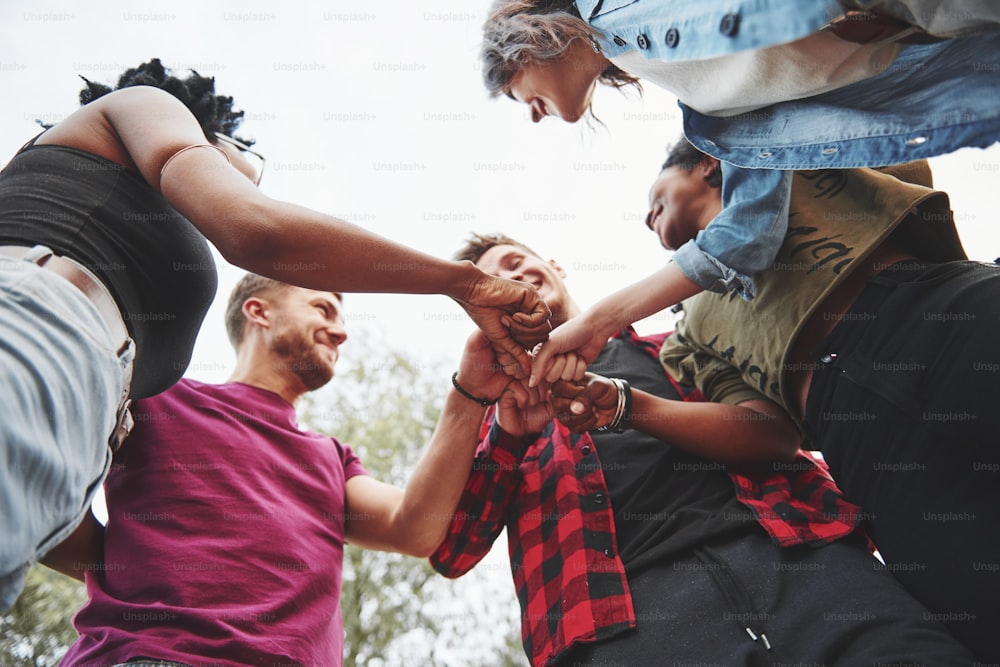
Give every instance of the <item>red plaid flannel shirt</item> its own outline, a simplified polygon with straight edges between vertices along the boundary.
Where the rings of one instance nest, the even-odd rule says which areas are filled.
[[[576,642],[599,641],[636,625],[625,569],[617,554],[613,513],[609,502],[591,509],[582,507],[580,499],[607,490],[601,467],[596,464],[596,450],[589,434],[575,435],[555,420],[540,434],[523,441],[497,427],[491,409],[483,421],[480,443],[472,470],[447,535],[430,559],[432,566],[446,577],[457,577],[467,572],[486,555],[502,529],[506,526],[513,579],[522,612],[522,637],[525,651],[533,665],[547,665]],[[738,497],[778,545],[823,545],[852,533],[858,525],[859,508],[846,501],[828,473],[825,464],[802,451],[794,462],[728,469]],[[644,338],[627,328],[618,335],[656,356],[667,333]],[[664,374],[685,401],[705,400],[699,392],[681,386]]]

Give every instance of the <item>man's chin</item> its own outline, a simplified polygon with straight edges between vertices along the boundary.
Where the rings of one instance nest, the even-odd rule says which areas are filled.
[[[324,372],[317,368],[314,372],[300,374],[299,376],[304,386],[310,391],[314,391],[319,389],[331,381],[334,376],[332,367],[328,372]]]
[[[299,363],[292,368],[308,391],[313,391],[322,387],[330,381],[334,375],[334,365],[336,361],[336,355],[332,360],[328,361],[324,359],[315,358]]]

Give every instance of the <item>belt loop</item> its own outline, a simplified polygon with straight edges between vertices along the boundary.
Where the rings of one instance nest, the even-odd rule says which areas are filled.
[[[108,442],[113,452],[117,452],[126,438],[134,427],[134,420],[130,408],[132,402],[129,397],[133,372],[133,364],[135,353],[135,346],[132,338],[128,337],[117,351],[117,355],[122,375],[122,391],[116,411],[116,422]]]
[[[116,423],[107,443],[116,451],[135,424],[129,409],[131,402],[129,398],[134,368],[135,345],[124,319],[108,288],[85,266],[71,259],[58,256],[47,246],[39,244],[31,247],[0,245],[0,255],[15,257],[52,271],[68,282],[93,304],[97,313],[113,337],[113,344],[119,345],[115,351],[121,376],[121,393],[118,398],[115,417]]]
[[[108,443],[113,452],[117,452],[120,447],[132,430],[134,426],[134,420],[130,410],[131,400],[126,398],[119,406],[116,416],[116,423],[113,429]]]
[[[32,247],[24,254],[22,259],[41,266],[50,258],[54,255],[53,251],[45,245],[36,245]]]

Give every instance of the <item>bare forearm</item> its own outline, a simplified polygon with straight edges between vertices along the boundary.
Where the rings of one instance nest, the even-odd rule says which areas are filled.
[[[465,298],[469,286],[480,273],[471,263],[441,259],[397,243],[349,222],[293,204],[264,197],[251,188],[238,206],[228,207],[223,215],[237,223],[238,233],[231,227],[222,234],[217,234],[213,223],[204,231],[229,261],[249,271],[311,289],[348,292],[442,294],[461,300]],[[194,223],[219,214],[195,209],[189,212]]]
[[[381,292],[423,294],[442,294],[461,300],[465,298],[468,287],[480,273],[471,263],[445,260],[399,244],[348,222],[319,214],[291,204],[276,202],[272,204],[284,214],[273,222],[279,233],[264,235],[269,241],[270,256],[255,253],[246,258],[247,269],[259,273],[265,273],[277,279],[310,288],[350,292]]]
[[[777,459],[790,460],[798,450],[802,440],[795,426],[779,407],[760,401],[751,401],[737,405],[705,402],[685,402],[664,399],[633,389],[632,427],[697,456],[725,463],[745,463]]]
[[[486,409],[451,389],[448,395],[436,429],[427,448],[405,488],[402,501],[393,517],[393,532],[399,535],[398,550],[420,557],[429,556],[443,540],[469,476],[478,442],[479,431]]]
[[[674,263],[670,263],[657,272],[602,299],[590,308],[586,316],[590,319],[589,323],[602,333],[610,335],[621,328],[668,308],[702,291],[702,288],[686,277]]]
[[[270,198],[258,190],[245,175],[230,166],[228,158],[213,149],[180,150],[189,146],[205,146],[205,137],[193,115],[173,96],[158,89],[139,86],[108,94],[89,110],[76,113],[95,116],[76,128],[78,147],[88,148],[92,135],[107,132],[104,155],[132,161],[149,184],[155,188],[234,264],[269,277],[310,288],[331,291],[444,294],[462,301],[475,268],[436,258],[391,241],[351,223],[299,206]]]

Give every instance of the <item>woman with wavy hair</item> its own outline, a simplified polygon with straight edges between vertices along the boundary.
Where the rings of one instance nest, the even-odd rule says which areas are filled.
[[[747,300],[756,296],[753,275],[770,266],[786,233],[791,170],[891,165],[939,155],[967,146],[986,147],[1000,139],[1000,45],[1000,5],[979,0],[944,3],[910,0],[899,2],[852,2],[833,0],[776,0],[735,4],[710,0],[695,3],[676,0],[496,0],[485,23],[481,55],[484,84],[493,96],[504,95],[529,106],[534,122],[551,115],[573,123],[588,115],[597,84],[619,87],[650,81],[679,97],[686,137],[700,150],[721,161],[723,207],[709,227],[674,251],[671,262],[653,275],[604,299],[572,322],[557,329],[533,361],[534,381],[553,368],[553,355],[572,353],[589,363],[614,331],[702,291],[735,292]]]

